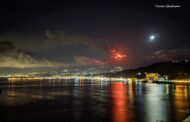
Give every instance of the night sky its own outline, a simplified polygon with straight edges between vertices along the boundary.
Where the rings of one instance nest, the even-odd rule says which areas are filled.
[[[45,67],[98,67],[123,66],[127,68],[133,68],[148,65],[157,62],[190,59],[189,22],[190,22],[189,11],[189,6],[186,1],[180,0],[149,0],[141,2],[133,0],[127,2],[119,1],[115,2],[107,1],[98,1],[94,2],[90,1],[76,1],[70,0],[61,2],[56,0],[39,2],[29,1],[28,0],[24,2],[13,1],[1,2],[0,7],[0,49],[0,67],[28,68]],[[181,5],[181,8],[155,8],[155,4],[168,4]],[[113,58],[111,53],[113,50],[126,56],[121,60],[117,60]],[[150,38],[151,36],[156,36],[152,41]]]

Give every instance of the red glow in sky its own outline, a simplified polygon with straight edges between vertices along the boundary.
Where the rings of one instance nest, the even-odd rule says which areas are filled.
[[[120,52],[114,49],[112,49],[110,50],[111,58],[118,61],[122,60],[127,57],[126,54]]]

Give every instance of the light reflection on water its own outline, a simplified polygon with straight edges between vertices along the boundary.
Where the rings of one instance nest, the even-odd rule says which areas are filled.
[[[15,120],[22,121],[81,121],[98,121],[129,122],[133,121],[142,122],[161,122],[159,121],[168,122],[179,122],[185,119],[190,113],[190,85],[160,84],[148,83],[129,81],[122,82],[104,81],[90,81],[68,80],[48,80],[46,81],[28,81],[26,82],[22,81],[14,83],[5,83],[0,84],[0,89],[3,91],[0,95],[0,114],[4,115],[0,120],[1,121],[11,121]]]
[[[126,95],[127,89],[125,84],[121,82],[114,82],[112,86],[112,90],[113,94],[112,92],[113,102],[113,121],[116,122],[126,122],[128,115],[128,107],[127,98],[128,96]]]

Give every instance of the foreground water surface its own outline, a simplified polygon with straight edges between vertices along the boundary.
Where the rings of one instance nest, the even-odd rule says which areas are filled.
[[[0,122],[33,122],[37,121],[52,122],[71,122],[79,121],[86,122],[103,122],[107,121],[114,122],[180,122],[190,115],[190,85],[164,84],[148,83],[129,81],[120,82],[118,81],[90,81],[68,80],[48,80],[44,81],[1,81],[0,86],[1,93],[0,94]]]

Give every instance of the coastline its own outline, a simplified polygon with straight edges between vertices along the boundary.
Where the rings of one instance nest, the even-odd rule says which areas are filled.
[[[0,78],[0,84],[4,84],[6,82],[4,81],[9,81],[9,83],[22,83],[22,82],[19,81],[25,81],[27,82],[23,82],[26,83],[31,81],[35,81],[52,80],[77,80],[75,79],[82,81],[89,80],[93,81],[91,80],[107,81],[134,81],[148,83],[165,84],[173,84],[186,85],[190,85],[190,80],[186,79],[188,80],[181,79],[171,80],[159,80],[143,79],[132,78],[116,77],[110,77],[94,76],[72,76],[66,77],[62,76],[64,77],[8,77]]]

